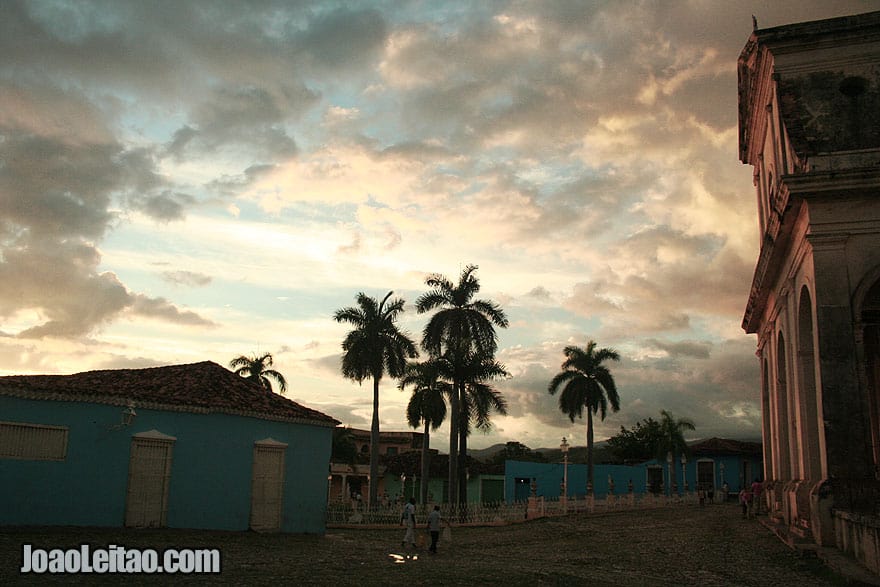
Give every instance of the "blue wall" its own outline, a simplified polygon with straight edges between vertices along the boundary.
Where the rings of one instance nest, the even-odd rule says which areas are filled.
[[[123,407],[75,402],[42,401],[0,396],[0,420],[69,427],[67,458],[61,462],[0,459],[0,525],[50,525],[123,526],[132,435],[154,429],[177,439],[173,447],[167,522],[168,527],[246,530],[249,526],[254,442],[270,437],[286,444],[282,532],[324,533],[328,468],[332,439],[332,428],[220,414],[200,414],[139,409],[134,424],[114,431],[111,427],[119,423]]]
[[[517,479],[534,479],[536,483],[536,495],[551,499],[560,498],[564,472],[564,463],[539,463],[508,460],[505,464],[505,499],[509,504],[521,499],[526,484],[517,484]],[[654,460],[632,466],[598,464],[594,466],[594,496],[604,497],[609,491],[608,475],[614,480],[616,496],[628,493],[628,483],[632,480],[634,493],[646,493],[649,466],[660,465],[663,473],[663,490],[667,490],[668,463]],[[714,461],[715,489],[720,490],[724,481],[728,484],[730,494],[735,495],[740,489],[742,480],[749,486],[755,477],[763,477],[762,459],[736,456],[708,457]],[[568,497],[580,497],[586,495],[587,465],[568,463]],[[685,469],[689,490],[694,491],[697,472],[697,462],[687,461]],[[679,492],[683,489],[681,463],[677,460],[672,466]],[[723,481],[721,470],[720,463],[724,464]]]

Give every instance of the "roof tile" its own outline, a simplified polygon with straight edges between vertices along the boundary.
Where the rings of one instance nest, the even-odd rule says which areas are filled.
[[[137,406],[193,411],[219,412],[258,417],[275,420],[306,420],[323,425],[336,426],[338,420],[260,387],[213,362],[205,362],[140,369],[100,370],[68,375],[36,375],[0,377],[0,395],[26,396],[32,398],[77,401],[89,401],[124,405],[131,401]]]

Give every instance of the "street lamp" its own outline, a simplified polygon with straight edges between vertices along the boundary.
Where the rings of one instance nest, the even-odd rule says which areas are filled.
[[[403,473],[400,476],[401,485],[400,492],[401,498],[404,502],[406,501],[405,486],[406,479],[406,475],[407,474]]]
[[[682,452],[681,459],[682,472],[683,482],[683,490],[686,495],[688,491],[688,485],[686,477],[686,466],[687,460],[686,455]]]
[[[666,456],[668,476],[668,489],[669,489],[668,493],[671,497],[672,493],[673,478],[672,480],[673,473],[672,468],[673,456],[671,451],[668,451]]]
[[[567,514],[567,478],[568,456],[569,445],[566,438],[564,436],[560,445],[564,460],[564,474],[562,491],[562,495],[565,511]]]

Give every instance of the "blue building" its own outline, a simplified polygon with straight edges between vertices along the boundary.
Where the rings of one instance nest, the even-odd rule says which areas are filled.
[[[633,465],[594,464],[594,480],[593,495],[603,497],[609,493],[612,482],[617,495],[628,493],[631,482],[634,493],[669,493],[673,487],[679,492],[686,488],[691,492],[698,488],[720,492],[726,483],[730,495],[736,495],[742,486],[749,485],[763,473],[762,443],[713,438],[688,444],[688,456],[682,462],[681,455],[676,455],[673,461],[652,460]],[[586,496],[587,465],[569,463],[566,468],[563,462],[541,463],[508,460],[505,466],[505,500],[510,503],[527,499],[534,481],[537,496],[552,499],[561,497],[564,480],[567,474],[568,498]]]
[[[0,525],[50,525],[156,527],[323,533],[327,495],[327,474],[335,419],[264,389],[211,362],[153,368],[97,371],[72,375],[0,376]]]

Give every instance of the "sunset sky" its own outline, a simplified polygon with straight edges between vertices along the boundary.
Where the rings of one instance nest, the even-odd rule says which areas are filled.
[[[762,28],[880,9],[880,1],[332,2],[76,2],[3,0],[0,11],[0,374],[44,374],[210,361],[225,365],[236,355],[270,352],[290,385],[286,396],[360,429],[371,425],[371,385],[351,383],[339,374],[340,343],[348,328],[331,320],[335,309],[352,305],[359,290],[380,299],[391,289],[408,302],[401,324],[418,341],[427,318],[412,307],[430,272],[456,279],[463,266],[476,263],[484,297],[502,304],[511,325],[499,334],[499,358],[513,375],[497,385],[511,406],[489,434],[472,436],[474,449],[514,439],[533,448],[558,446],[563,434],[579,445],[585,444],[585,422],[570,423],[546,390],[567,345],[612,347],[623,357],[613,368],[622,409],[596,425],[597,440],[665,409],[694,421],[697,437],[760,438],[759,377],[754,338],[740,329],[759,243],[752,169],[738,161],[736,60],[751,32],[753,14]],[[380,399],[382,430],[404,430],[407,394],[385,379]],[[445,425],[434,444],[445,451]]]

